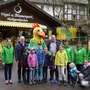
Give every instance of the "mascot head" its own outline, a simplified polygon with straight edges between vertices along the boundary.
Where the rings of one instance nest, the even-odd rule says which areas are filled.
[[[33,30],[33,34],[34,38],[42,39],[45,38],[45,33],[44,32],[38,23],[34,23],[32,26]]]

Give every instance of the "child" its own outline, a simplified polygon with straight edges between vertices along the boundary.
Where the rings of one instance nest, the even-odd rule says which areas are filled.
[[[76,65],[74,63],[70,63],[69,65],[70,69],[70,77],[72,84],[76,84],[75,83],[77,80],[79,71],[77,69]]]
[[[43,70],[43,76],[44,82],[47,82],[48,68],[50,63],[51,56],[47,48],[46,47],[44,51],[45,53],[45,57]]]
[[[12,84],[12,79],[11,81],[12,73],[12,68],[14,57],[14,51],[13,47],[11,43],[11,40],[7,40],[6,44],[3,48],[2,55],[2,59],[5,66],[4,65],[4,70],[5,80],[5,84],[10,84],[8,83]]]
[[[37,70],[38,64],[37,56],[34,49],[31,49],[28,57],[28,63],[30,70],[31,82],[31,84],[35,84],[35,79],[34,81],[35,77],[34,79],[35,73],[36,68]]]
[[[57,66],[58,70],[59,78],[59,82],[60,80],[62,77],[62,80],[65,84],[66,82],[66,71],[65,73],[66,69],[68,60],[67,54],[63,47],[63,45],[61,45],[60,44],[59,49],[56,54],[55,59],[55,66]],[[60,75],[61,77],[60,79]]]
[[[39,80],[40,80],[40,84],[42,82],[43,76],[43,71],[44,59],[44,51],[41,45],[41,42],[40,44],[39,42],[38,47],[36,51],[37,56],[38,60],[38,71],[36,73],[36,79]],[[38,79],[38,78],[39,78],[39,79]]]

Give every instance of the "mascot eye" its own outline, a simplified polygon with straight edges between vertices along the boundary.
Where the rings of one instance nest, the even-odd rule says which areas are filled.
[[[39,29],[38,32],[40,31]]]

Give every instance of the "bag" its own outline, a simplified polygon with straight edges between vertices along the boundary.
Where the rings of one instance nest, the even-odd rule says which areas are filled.
[[[89,82],[84,80],[82,80],[81,83],[82,86],[88,87],[89,86]]]

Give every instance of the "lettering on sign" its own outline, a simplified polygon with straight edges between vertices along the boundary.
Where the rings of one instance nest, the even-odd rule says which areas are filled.
[[[33,16],[25,15],[17,14],[19,13],[14,14],[2,12],[1,11],[0,15],[6,18],[8,19],[6,20],[13,21],[17,21],[28,22],[30,20],[28,19],[33,19]]]

